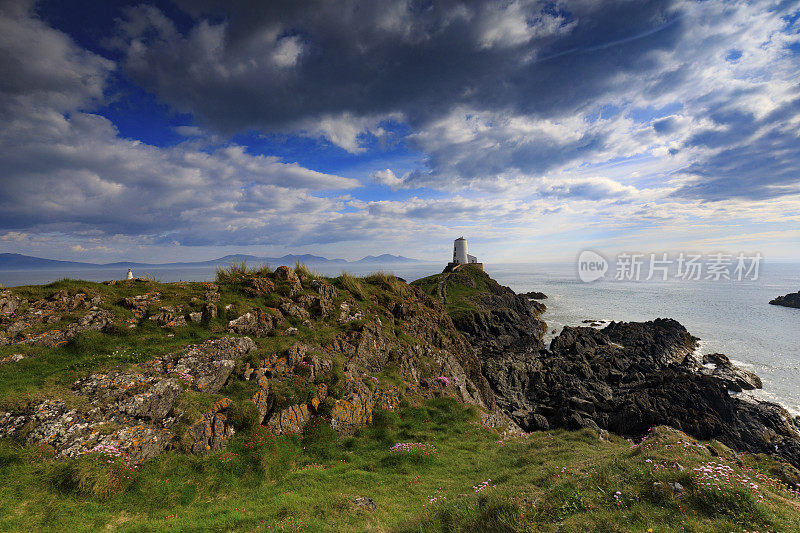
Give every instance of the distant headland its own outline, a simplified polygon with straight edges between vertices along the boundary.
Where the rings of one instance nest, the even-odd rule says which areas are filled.
[[[0,270],[21,270],[34,269],[47,270],[52,269],[131,268],[180,268],[213,266],[244,262],[255,264],[290,265],[298,262],[306,264],[337,263],[362,264],[420,263],[424,261],[398,255],[384,254],[376,256],[368,255],[356,261],[349,261],[340,258],[330,259],[325,257],[309,254],[296,255],[288,254],[281,257],[263,257],[240,254],[227,255],[216,259],[204,261],[160,263],[126,262],[98,263],[67,261],[42,258],[13,253],[0,253]]]

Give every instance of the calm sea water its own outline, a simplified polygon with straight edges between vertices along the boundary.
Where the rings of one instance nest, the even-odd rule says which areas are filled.
[[[673,279],[630,282],[603,280],[588,284],[578,281],[574,264],[485,264],[486,271],[501,283],[518,292],[541,291],[550,297],[544,301],[549,308],[543,317],[548,323],[551,336],[565,325],[581,325],[583,320],[607,320],[642,321],[662,317],[675,318],[702,341],[702,353],[719,352],[758,374],[765,383],[760,396],[783,404],[796,414],[800,412],[800,310],[768,305],[770,299],[800,289],[800,264],[764,262],[758,280],[732,281],[686,281]],[[99,281],[123,277],[125,272],[97,269],[77,271],[46,271],[0,272],[0,283],[9,286],[46,283],[65,277]],[[160,281],[207,281],[213,279],[213,268],[156,269],[136,272],[137,275],[150,274]],[[441,263],[383,266],[409,281],[441,271]],[[381,265],[324,264],[313,267],[323,275],[338,276],[343,269],[359,276],[380,269]]]

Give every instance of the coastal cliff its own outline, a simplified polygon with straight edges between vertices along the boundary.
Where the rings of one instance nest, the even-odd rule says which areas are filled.
[[[542,294],[518,295],[478,269],[462,268],[407,284],[391,274],[323,278],[303,266],[249,269],[242,265],[220,270],[215,283],[160,283],[146,278],[100,284],[66,279],[49,285],[0,289],[0,489],[8,513],[0,513],[0,529],[219,530],[543,531],[584,530],[643,531],[668,523],[673,531],[796,530],[800,525],[800,478],[795,421],[780,406],[731,397],[729,391],[759,388],[758,377],[734,366],[723,354],[695,355],[696,340],[675,320],[610,324],[603,329],[567,327],[545,347]]]
[[[652,427],[662,425],[673,427],[700,439],[716,439],[739,451],[774,454],[800,467],[800,421],[779,405],[747,398],[732,397],[730,393],[761,388],[761,382],[755,374],[736,368],[723,354],[709,354],[699,360],[695,354],[697,339],[675,320],[661,319],[640,323],[613,322],[601,329],[586,327],[567,327],[545,348],[541,341],[546,326],[540,317],[542,305],[499,285],[484,272],[466,266],[456,273],[433,276],[415,282],[432,295],[440,294],[436,287],[445,286],[448,294],[458,294],[457,302],[445,302],[455,325],[469,339],[481,358],[483,374],[489,381],[497,406],[526,431],[556,428],[578,429],[582,427],[605,430],[638,439]]]

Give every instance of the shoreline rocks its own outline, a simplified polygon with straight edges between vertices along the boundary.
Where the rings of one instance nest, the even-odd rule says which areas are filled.
[[[488,380],[497,406],[525,431],[559,428],[574,429],[586,427],[636,438],[658,425],[671,426],[699,439],[717,439],[735,450],[776,455],[800,467],[800,421],[779,405],[750,398],[733,397],[731,393],[761,388],[761,380],[753,373],[735,366],[723,354],[708,354],[699,361],[695,353],[699,340],[673,319],[658,319],[646,322],[590,322],[592,327],[566,327],[545,347],[538,332],[547,330],[535,307],[526,309],[520,302],[529,299],[502,286],[483,297],[483,321],[456,319],[454,323],[476,350],[481,360],[483,376]]]
[[[780,296],[774,299],[769,302],[770,304],[775,305],[792,308],[800,309],[800,290],[796,293],[791,293],[784,296]]]

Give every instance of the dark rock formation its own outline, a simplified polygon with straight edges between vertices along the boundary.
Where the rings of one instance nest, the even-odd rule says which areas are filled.
[[[546,299],[548,298],[547,295],[541,292],[536,291],[532,291],[525,293],[524,293],[520,295],[528,298],[537,300]]]
[[[465,335],[470,342],[479,352],[499,350],[521,340],[528,342],[538,343],[546,331],[546,324],[537,317],[546,309],[544,305],[514,293],[510,288],[501,285],[484,273],[479,271],[470,274],[484,277],[481,280],[485,287],[473,297],[476,310],[469,310],[456,314],[453,319],[453,323],[459,331]],[[450,274],[444,274],[445,282],[452,292],[454,286],[475,288],[476,283],[470,275],[460,270]]]
[[[791,293],[784,296],[778,297],[768,302],[773,305],[777,305],[787,307],[800,309],[800,290],[796,293]]]
[[[639,437],[656,425],[669,425],[700,439],[717,439],[736,450],[776,454],[800,466],[800,426],[786,410],[775,404],[733,397],[728,392],[761,387],[760,381],[754,374],[734,367],[725,356],[718,354],[706,356],[705,363],[715,365],[713,369],[700,366],[692,354],[697,342],[678,322],[666,318],[643,323],[612,323],[601,330],[583,327],[567,327],[551,342],[550,349],[542,349],[537,343],[520,340],[501,351],[484,352],[483,370],[492,387],[496,401],[523,429],[532,430],[557,427],[606,429],[625,436]]]

